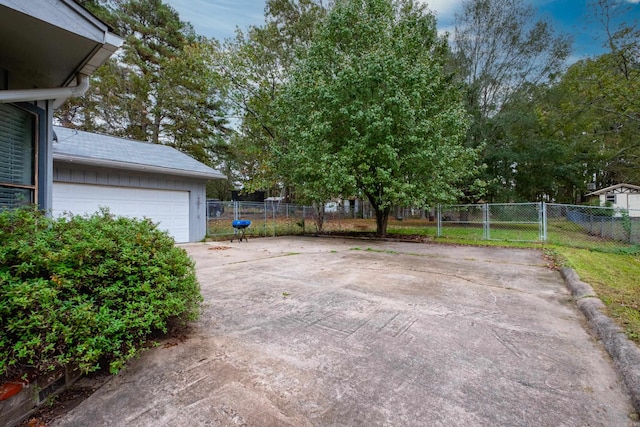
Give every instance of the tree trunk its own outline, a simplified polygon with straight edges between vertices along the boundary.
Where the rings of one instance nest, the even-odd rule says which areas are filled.
[[[324,219],[325,215],[324,204],[323,202],[312,202],[314,220],[316,228],[316,232],[321,233],[323,230]]]
[[[376,234],[377,237],[382,237],[386,236],[387,231],[387,227],[390,211],[390,206],[382,209],[375,205],[373,207],[375,212],[376,218],[376,227],[377,225]]]

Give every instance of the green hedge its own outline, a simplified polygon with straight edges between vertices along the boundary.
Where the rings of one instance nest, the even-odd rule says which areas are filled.
[[[0,211],[0,380],[38,374],[64,366],[77,366],[86,373],[100,368],[100,363],[108,363],[111,371],[116,372],[142,349],[151,334],[166,330],[170,319],[193,320],[198,316],[202,299],[193,263],[184,250],[175,246],[173,239],[148,220],[135,220],[113,216],[106,210],[85,217],[71,216],[53,219],[32,207]]]

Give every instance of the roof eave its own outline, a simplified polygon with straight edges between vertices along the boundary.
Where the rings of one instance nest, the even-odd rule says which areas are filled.
[[[226,179],[226,176],[217,172],[203,172],[178,169],[124,162],[92,158],[66,155],[54,153],[53,158],[54,162],[60,162],[70,164],[76,164],[88,166],[122,169],[135,172],[156,173],[160,174],[209,180],[218,179]]]
[[[125,40],[110,31],[110,27],[74,0],[40,1],[8,0],[0,0],[0,7],[4,13],[0,20],[2,29],[2,67],[20,77],[17,81],[20,85],[8,89],[43,89],[73,86],[79,74],[90,75],[112,55],[123,44]],[[30,52],[25,57],[24,52]]]
[[[91,75],[113,55],[124,43],[124,39],[121,38],[112,33],[106,32],[104,38],[104,42],[97,46],[96,50],[89,55],[83,65],[79,69],[76,74],[79,73]],[[74,76],[70,76],[70,81],[72,81]],[[67,84],[69,84],[68,80]]]
[[[631,190],[640,191],[640,186],[637,186],[632,184],[620,183],[622,184],[617,184],[586,194],[586,196],[597,196],[602,195],[620,188],[625,187],[631,189]]]

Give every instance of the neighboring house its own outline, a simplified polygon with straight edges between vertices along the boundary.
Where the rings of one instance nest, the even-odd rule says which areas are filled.
[[[135,141],[54,126],[53,159],[53,215],[59,215],[65,212],[76,214],[93,213],[101,207],[108,207],[111,213],[122,216],[142,218],[146,217],[159,224],[159,228],[168,231],[177,242],[195,242],[205,238],[207,223],[206,181],[213,179],[225,179],[221,173],[168,146]]]
[[[640,217],[640,186],[628,184],[617,184],[590,193],[586,195],[590,201],[597,200],[600,206],[610,206],[617,209],[624,209],[629,211],[629,216],[636,217]]]
[[[52,190],[53,164],[51,148],[53,111],[69,98],[83,95],[88,88],[90,75],[118,49],[123,40],[110,32],[108,26],[72,0],[0,0],[0,207],[12,208],[23,204],[36,203],[46,211],[52,208]]]

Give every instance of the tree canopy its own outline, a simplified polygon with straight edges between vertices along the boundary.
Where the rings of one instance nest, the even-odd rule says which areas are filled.
[[[121,50],[94,74],[89,91],[84,98],[70,100],[56,114],[58,120],[65,126],[144,141],[170,145],[209,165],[216,166],[226,151],[226,135],[229,131],[224,86],[213,65],[214,55],[218,48],[216,43],[197,36],[190,24],[181,21],[177,12],[160,0],[87,0],[84,4],[109,24],[125,41]]]
[[[596,21],[600,22],[607,52],[594,58],[588,58],[577,62],[571,66],[563,76],[559,86],[565,95],[563,101],[556,109],[557,113],[572,117],[573,129],[568,136],[589,146],[594,154],[593,173],[589,180],[595,182],[599,188],[619,183],[640,183],[640,30],[637,26],[637,22],[628,22],[624,20],[627,8],[622,3],[609,0],[599,0],[593,5]]]
[[[265,190],[295,196],[296,201],[321,204],[329,198],[369,198],[376,211],[379,232],[383,232],[391,205],[423,205],[446,201],[546,201],[577,202],[590,182],[600,187],[621,182],[640,184],[640,97],[640,32],[636,22],[627,22],[624,3],[614,0],[593,0],[591,29],[601,34],[606,53],[569,63],[570,38],[557,32],[549,21],[537,19],[535,9],[523,0],[465,0],[457,14],[451,47],[437,34],[435,19],[423,1],[397,0],[266,0],[264,25],[251,27],[223,43],[201,37],[162,0],[79,0],[127,40],[117,55],[95,73],[87,96],[69,101],[55,116],[64,126],[171,145],[233,177],[214,197],[225,198],[232,183],[240,183],[248,190]]]
[[[536,10],[522,0],[465,0],[456,15],[451,64],[452,69],[464,84],[466,106],[473,120],[466,138],[469,146],[482,148],[481,161],[485,166],[479,190],[468,183],[465,187],[466,201],[473,202],[482,199],[492,201],[508,201],[518,194],[511,176],[513,165],[521,159],[513,157],[519,151],[511,135],[505,133],[510,125],[519,126],[523,122],[512,122],[518,115],[514,114],[516,106],[528,106],[520,97],[530,91],[533,85],[545,85],[562,71],[566,59],[570,52],[570,39],[563,35],[556,35],[550,22],[536,18]],[[528,143],[519,142],[520,148],[535,144],[531,134],[527,137]]]
[[[274,121],[274,104],[283,83],[287,80],[293,65],[303,56],[326,13],[322,0],[267,0],[265,10],[265,25],[251,27],[245,32],[237,29],[235,38],[225,41],[223,49],[217,57],[217,69],[224,78],[229,89],[228,99],[232,113],[238,121],[238,132],[233,139],[233,157],[232,162],[239,180],[243,181],[245,188],[252,190],[280,190],[283,184],[282,179],[268,164],[267,157],[269,153],[267,148],[277,133]]]
[[[619,183],[640,183],[640,70],[640,39],[637,27],[613,18],[617,15],[623,16],[624,8],[618,3],[607,0],[599,0],[595,5],[595,20],[603,25],[604,45],[608,52],[594,57],[580,60],[571,65],[553,81],[535,86],[527,93],[521,93],[497,117],[507,130],[508,136],[501,140],[505,142],[494,156],[502,158],[512,171],[513,197],[518,200],[550,200],[575,203],[586,191],[588,183],[594,183],[598,189]],[[517,119],[525,116],[533,118],[522,128],[523,121]],[[493,176],[501,176],[492,169]]]
[[[503,104],[524,85],[545,82],[552,76],[560,72],[570,51],[571,42],[567,36],[555,35],[551,24],[547,21],[536,18],[536,9],[521,0],[465,0],[460,11],[456,15],[453,50],[455,70],[463,79],[467,86],[469,102],[481,117],[490,117],[499,112]]]
[[[455,185],[472,171],[473,151],[461,145],[468,123],[461,97],[453,80],[444,70],[448,50],[446,40],[438,36],[434,17],[423,5],[403,0],[344,0],[336,2],[322,27],[312,40],[307,57],[295,65],[278,99],[279,135],[270,146],[272,166],[295,187],[296,191],[309,200],[322,203],[331,197],[361,195],[368,198],[376,214],[378,235],[385,235],[390,210],[394,204],[426,205],[455,200],[460,194]]]

